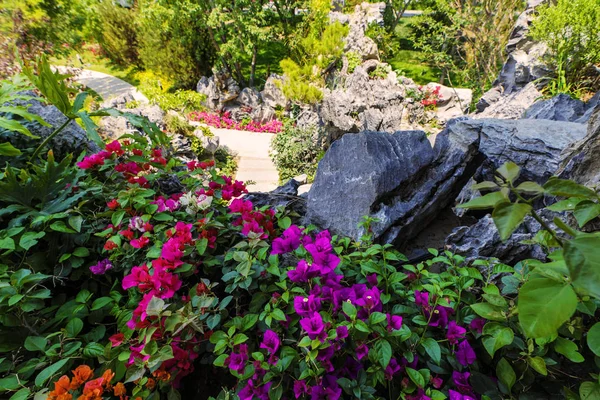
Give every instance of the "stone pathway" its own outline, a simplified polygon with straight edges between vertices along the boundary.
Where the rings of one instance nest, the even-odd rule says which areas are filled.
[[[238,156],[238,171],[235,179],[242,181],[252,181],[256,183],[248,185],[248,191],[271,191],[277,187],[279,178],[276,168],[269,156],[270,143],[274,135],[270,133],[262,133],[214,128],[210,127],[211,131],[219,138],[221,146],[225,146]],[[107,74],[84,69],[75,77],[76,81],[92,89],[106,100],[131,92],[135,99],[144,103],[148,103],[148,99],[133,86],[123,80]],[[56,67],[61,73],[65,71],[65,67]]]

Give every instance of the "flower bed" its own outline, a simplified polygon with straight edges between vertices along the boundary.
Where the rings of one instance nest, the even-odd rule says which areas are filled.
[[[218,128],[257,132],[280,133],[283,129],[283,124],[280,120],[275,119],[265,124],[261,124],[255,121],[239,122],[232,120],[229,112],[225,112],[221,114],[217,113],[211,113],[203,111],[196,111],[189,114],[188,118],[194,121],[201,122],[213,127]]]

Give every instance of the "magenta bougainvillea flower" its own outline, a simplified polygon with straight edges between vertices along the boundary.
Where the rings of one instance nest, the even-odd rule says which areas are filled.
[[[272,250],[271,254],[283,254],[291,252],[295,250],[300,246],[302,235],[302,230],[298,227],[293,225],[288,228],[282,233],[281,237],[275,239],[272,244]]]
[[[423,389],[419,388],[417,392],[415,394],[409,395],[406,396],[406,400],[431,400],[431,398],[430,397],[426,395],[425,391]]]
[[[385,380],[386,379],[391,381],[396,374],[401,371],[401,368],[398,362],[395,358],[392,358],[389,363],[384,372],[385,376]]]
[[[275,354],[278,350],[281,344],[279,336],[275,332],[271,330],[267,330],[264,335],[262,343],[260,345],[260,349],[265,349],[271,354]]]
[[[470,322],[469,327],[471,329],[481,334],[485,325],[487,321],[483,318],[477,317]]]
[[[388,332],[390,332],[393,330],[397,330],[401,329],[402,325],[402,317],[400,316],[392,315],[388,314],[386,315],[388,324],[387,327]]]
[[[358,360],[362,360],[364,357],[368,356],[369,349],[366,344],[362,344],[358,347],[357,347],[355,352]]]
[[[95,264],[97,265],[90,266],[90,268],[89,268],[93,274],[98,275],[102,275],[106,273],[109,270],[113,268],[113,266],[109,259],[105,259]]]
[[[462,393],[470,393],[472,389],[470,383],[469,385],[469,381],[470,373],[467,371],[463,372],[453,371],[452,376],[452,381],[458,390]]]
[[[300,398],[301,396],[305,394],[310,395],[310,389],[311,388],[307,387],[305,380],[298,380],[294,382],[294,388],[293,386],[294,395],[296,399]]]
[[[314,295],[309,295],[308,297],[300,296],[296,296],[294,299],[294,308],[297,314],[303,317],[309,317],[313,315],[313,313],[320,311],[321,307],[321,299]]]
[[[475,362],[476,358],[476,354],[470,345],[467,340],[463,340],[463,341],[459,343],[458,348],[456,351],[456,356],[457,360],[461,365],[466,366],[471,364]]]
[[[449,316],[455,312],[452,308],[444,306],[439,306],[439,305],[434,308],[430,316],[430,311],[425,310],[426,317],[429,319],[428,325],[434,327],[438,327],[444,330],[448,324],[449,320]]]
[[[125,338],[123,333],[118,333],[109,337],[109,341],[111,342],[112,346],[113,348],[122,344]]]
[[[429,293],[427,292],[420,292],[419,290],[415,290],[415,295],[414,293],[415,299],[415,304],[421,307],[426,308],[429,306]]]
[[[468,395],[464,395],[460,393],[450,389],[449,392],[449,400],[476,400],[476,398]]]
[[[342,340],[348,337],[348,330],[347,326],[341,325],[336,328],[336,332],[337,338],[338,340]]]
[[[308,282],[308,280],[313,278],[318,275],[318,271],[308,264],[304,259],[298,262],[296,269],[288,271],[288,277],[292,282],[299,283]]]
[[[306,332],[311,340],[319,338],[322,342],[327,337],[323,320],[319,313],[314,313],[312,317],[308,318],[304,318],[300,320],[300,325]]]
[[[466,329],[460,326],[454,321],[450,321],[446,335],[447,340],[448,339],[449,343],[453,344],[453,345],[458,343],[459,339],[463,339],[466,333]]]

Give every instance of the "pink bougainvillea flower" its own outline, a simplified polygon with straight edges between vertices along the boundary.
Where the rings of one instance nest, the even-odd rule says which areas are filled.
[[[305,260],[302,260],[298,262],[296,269],[288,271],[288,277],[292,282],[297,283],[301,283],[306,282],[311,279],[317,276],[317,272],[310,266],[309,266]]]
[[[122,281],[122,288],[125,290],[137,286],[140,291],[145,292],[153,287],[147,265],[143,265],[141,266],[134,266],[132,269],[130,274],[125,276]]]
[[[369,310],[372,310],[380,304],[380,292],[377,287],[373,287],[373,288],[365,291],[361,297],[356,299],[356,304]]]
[[[118,248],[118,245],[112,241],[110,240],[109,240],[105,243],[104,248],[104,250],[110,251],[115,249]]]
[[[378,278],[377,274],[373,273],[374,274],[367,275],[366,278],[369,285],[373,287],[378,285]]]
[[[456,351],[456,356],[457,360],[461,365],[466,366],[471,364],[475,362],[476,358],[476,354],[470,345],[467,340],[463,340],[463,341],[459,343],[458,348]]]
[[[406,400],[431,400],[431,398],[430,397],[426,395],[425,391],[421,388],[419,388],[417,392],[411,395],[407,395],[406,398]]]
[[[347,326],[341,325],[342,326],[338,326],[336,329],[337,340],[342,340],[348,337],[348,330]]]
[[[430,311],[425,310],[425,314],[429,321],[429,326],[434,327],[438,327],[444,330],[448,324],[449,319],[449,315],[453,315],[454,311],[451,307],[441,306],[437,305],[430,316]]]
[[[308,297],[300,296],[296,296],[294,299],[294,308],[297,314],[303,317],[310,317],[316,312],[320,311],[321,307],[321,299],[314,295],[309,295]]]
[[[241,214],[252,212],[253,208],[253,206],[252,202],[248,200],[236,199],[234,200],[233,200],[229,206],[230,211],[233,213],[243,213]]]
[[[120,156],[124,154],[124,150],[123,150],[121,145],[118,140],[115,140],[111,142],[107,144],[106,144],[105,148],[108,152],[116,154],[118,156]]]
[[[112,210],[114,210],[119,207],[119,204],[117,200],[116,199],[112,199],[107,203],[107,207]]]
[[[468,395],[464,395],[460,393],[450,389],[449,392],[449,400],[476,400],[475,397],[472,397]]]
[[[369,350],[366,344],[361,344],[360,346],[356,348],[355,352],[358,360],[361,360],[368,355]]]
[[[101,152],[99,153],[93,154],[89,156],[84,157],[82,161],[76,163],[77,166],[82,169],[90,169],[94,167],[104,165],[105,160],[107,155],[106,153]],[[110,156],[110,153],[107,154]]]
[[[113,266],[109,259],[105,259],[95,264],[97,265],[90,266],[90,269],[93,274],[98,275],[102,275],[106,273],[109,270],[113,268]]]
[[[300,320],[300,325],[308,335],[311,340],[314,340],[318,338],[323,342],[327,337],[323,320],[319,313],[315,313],[312,317],[308,318],[304,318]]]
[[[275,354],[278,350],[281,343],[279,336],[275,332],[271,330],[267,330],[264,335],[263,340],[259,347],[262,349],[266,349],[270,354]]]
[[[291,252],[297,249],[301,242],[302,231],[298,226],[292,225],[283,232],[281,237],[275,239],[272,244],[272,250],[271,254],[283,254]]]
[[[460,326],[454,321],[450,321],[446,335],[447,340],[448,339],[449,343],[454,345],[458,343],[459,339],[464,339],[464,337],[466,333],[466,329]]]
[[[473,319],[469,325],[469,328],[481,334],[485,325],[487,321],[483,318],[476,317],[478,318]]]
[[[123,333],[118,333],[109,337],[109,341],[111,342],[113,348],[114,347],[121,345],[123,343],[124,339],[125,338]]]
[[[415,297],[415,304],[424,308],[427,308],[429,305],[429,293],[427,292],[421,292],[418,290],[416,290],[414,295]]]
[[[401,368],[396,359],[392,358],[389,363],[384,372],[385,378],[386,379],[391,381],[395,375],[399,372],[400,372]]]
[[[388,324],[387,327],[388,332],[401,329],[402,325],[402,317],[400,316],[392,315],[388,314],[386,315]]]
[[[430,380],[434,388],[439,389],[443,386],[443,379],[438,376],[433,377],[433,375]]]
[[[467,371],[463,372],[453,371],[452,376],[452,381],[458,390],[462,393],[470,393],[472,389],[470,383],[469,385],[469,381],[470,373]]]
[[[305,394],[310,395],[310,389],[311,388],[307,387],[305,380],[298,380],[294,382],[294,387],[293,389],[295,398],[297,399],[301,397],[301,396]]]
[[[149,244],[149,238],[144,236],[143,236],[138,239],[134,239],[130,241],[130,245],[135,248],[141,249],[142,248]]]

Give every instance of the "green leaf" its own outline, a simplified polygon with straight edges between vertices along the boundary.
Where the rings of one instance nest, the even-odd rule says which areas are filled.
[[[44,237],[46,233],[44,232],[25,232],[27,233],[23,234],[19,241],[19,246],[26,250],[28,250],[39,242],[38,241],[37,239]]]
[[[420,372],[408,367],[407,366],[406,371],[413,382],[416,385],[421,388],[425,386],[425,381],[423,377]]]
[[[544,188],[540,185],[535,182],[533,182],[527,181],[529,182],[524,182],[517,186],[515,189],[518,193],[522,193],[530,195],[536,195],[544,193]]]
[[[25,341],[24,346],[27,350],[31,351],[35,351],[44,352],[46,348],[47,343],[47,339],[43,337],[35,336],[28,336]]]
[[[121,222],[125,214],[125,211],[123,210],[120,210],[116,211],[112,214],[111,221],[114,226],[118,226]]]
[[[40,388],[48,379],[61,370],[61,368],[67,364],[71,360],[68,358],[60,360],[44,369],[36,376],[35,381],[35,385]]]
[[[287,216],[278,220],[278,226],[282,229],[286,229],[290,227],[292,223],[291,219]]]
[[[0,128],[13,132],[17,132],[29,137],[35,138],[39,138],[39,137],[32,135],[30,131],[19,122],[15,120],[11,120],[4,118],[0,118]],[[9,143],[8,146],[12,147]]]
[[[505,346],[509,345],[513,342],[514,338],[514,334],[513,330],[509,328],[498,323],[487,323],[484,327],[483,332],[484,338],[483,336],[482,343],[492,358],[494,356],[496,351]]]
[[[16,248],[15,245],[15,243],[13,239],[9,237],[2,239],[0,239],[0,249],[4,249],[13,250]]]
[[[477,191],[484,190],[492,190],[499,189],[499,187],[496,183],[489,181],[485,181],[475,184],[470,188],[473,190],[479,190]]]
[[[81,227],[83,222],[83,218],[81,216],[77,215],[78,216],[73,216],[68,219],[68,222],[71,227],[78,232],[81,232]]]
[[[570,273],[571,280],[578,289],[583,288],[591,295],[600,299],[600,264],[600,238],[592,235],[582,235],[565,242],[564,247],[564,258]]]
[[[73,102],[72,113],[74,114],[78,113],[83,107],[85,101],[89,94],[88,92],[80,92],[76,97],[74,103]]]
[[[12,395],[9,400],[27,400],[30,396],[30,388],[29,388],[26,387],[21,389]]]
[[[521,289],[519,293],[518,303],[519,311],[519,321],[526,335],[533,338],[539,338],[553,336],[562,325],[571,318],[577,307],[577,297],[573,289],[568,283],[560,282],[548,278],[536,276],[528,281]]]
[[[375,343],[374,350],[378,360],[382,367],[385,368],[387,367],[391,359],[392,355],[392,349],[390,343],[384,339],[380,339]]]
[[[501,240],[507,240],[518,226],[520,225],[523,220],[532,210],[532,206],[525,203],[516,203],[502,202],[496,206],[492,214],[494,222],[499,232]]]
[[[507,387],[509,394],[516,381],[516,375],[512,367],[505,358],[501,358],[496,367],[496,372],[497,376],[502,383]]]
[[[78,247],[73,251],[73,255],[77,256],[78,257],[85,257],[89,256],[90,253],[88,249],[83,247]]]
[[[82,320],[78,318],[72,318],[67,324],[65,329],[67,334],[72,338],[77,337],[77,336],[81,331],[82,330],[84,325]]]
[[[198,241],[197,241],[195,246],[200,256],[204,255],[205,252],[208,244],[208,240],[205,238],[203,238]]]
[[[486,319],[494,321],[505,321],[506,317],[503,313],[503,309],[497,306],[492,305],[488,303],[477,303],[471,305],[471,308],[480,316]]]
[[[165,308],[165,301],[157,297],[153,296],[149,302],[146,309],[146,312],[148,316],[159,316]]]
[[[67,227],[64,221],[56,221],[50,225],[50,228],[55,231],[66,233],[76,233],[75,231]]]
[[[497,172],[507,181],[512,183],[513,182],[519,177],[520,173],[520,168],[513,162],[509,161],[501,166],[501,167],[497,169]]]
[[[22,154],[20,150],[14,147],[11,143],[6,142],[4,143],[0,143],[0,156],[10,156],[8,157],[17,156],[21,154]]]
[[[83,355],[88,358],[96,358],[104,354],[104,346],[99,343],[93,342],[87,344],[85,348],[83,350]]]
[[[588,332],[587,337],[587,344],[590,349],[596,356],[600,357],[600,322],[596,322]]]
[[[378,312],[373,312],[369,317],[369,324],[374,325],[378,324],[384,321],[386,321],[387,317],[386,314],[385,314]]]
[[[544,185],[544,189],[550,194],[556,196],[569,197],[581,197],[589,199],[597,199],[598,197],[594,191],[586,187],[575,182],[569,180],[565,180],[552,177]]]
[[[345,301],[342,303],[342,307],[343,311],[349,318],[353,320],[355,319],[357,314],[357,310],[356,307],[349,302]]]
[[[20,387],[20,384],[19,380],[16,375],[10,375],[10,376],[0,379],[0,392],[6,391],[10,391],[15,390]]]
[[[594,219],[600,215],[600,204],[587,200],[581,201],[583,202],[578,203],[573,212],[573,214],[577,221],[580,228],[586,225],[590,221]]]
[[[489,193],[481,197],[476,198],[466,203],[458,205],[457,208],[463,208],[479,210],[480,209],[487,209],[494,208],[498,203],[506,201],[507,199],[505,195],[501,191]]]
[[[207,325],[210,330],[214,329],[220,322],[221,320],[221,315],[219,314],[214,314],[210,316],[209,316],[206,321]]]
[[[583,362],[584,358],[578,351],[578,346],[573,342],[569,340],[565,339],[559,336],[554,343],[554,348],[556,352],[563,355],[571,361],[577,363]]]
[[[579,392],[581,400],[600,400],[600,384],[593,382],[584,382],[580,385]]]
[[[431,338],[425,338],[421,343],[427,353],[437,365],[440,365],[441,359],[441,350],[439,345],[435,339]]]
[[[91,309],[93,311],[98,310],[108,305],[113,303],[115,301],[110,297],[103,297],[96,299],[93,303]]]
[[[559,212],[564,211],[574,210],[578,203],[584,201],[584,199],[580,198],[570,198],[568,199],[562,200],[555,203],[547,207],[546,208],[546,209]]]
[[[547,374],[547,370],[546,363],[543,358],[537,356],[535,357],[528,357],[527,360],[528,364],[536,371],[542,375],[546,376]]]

